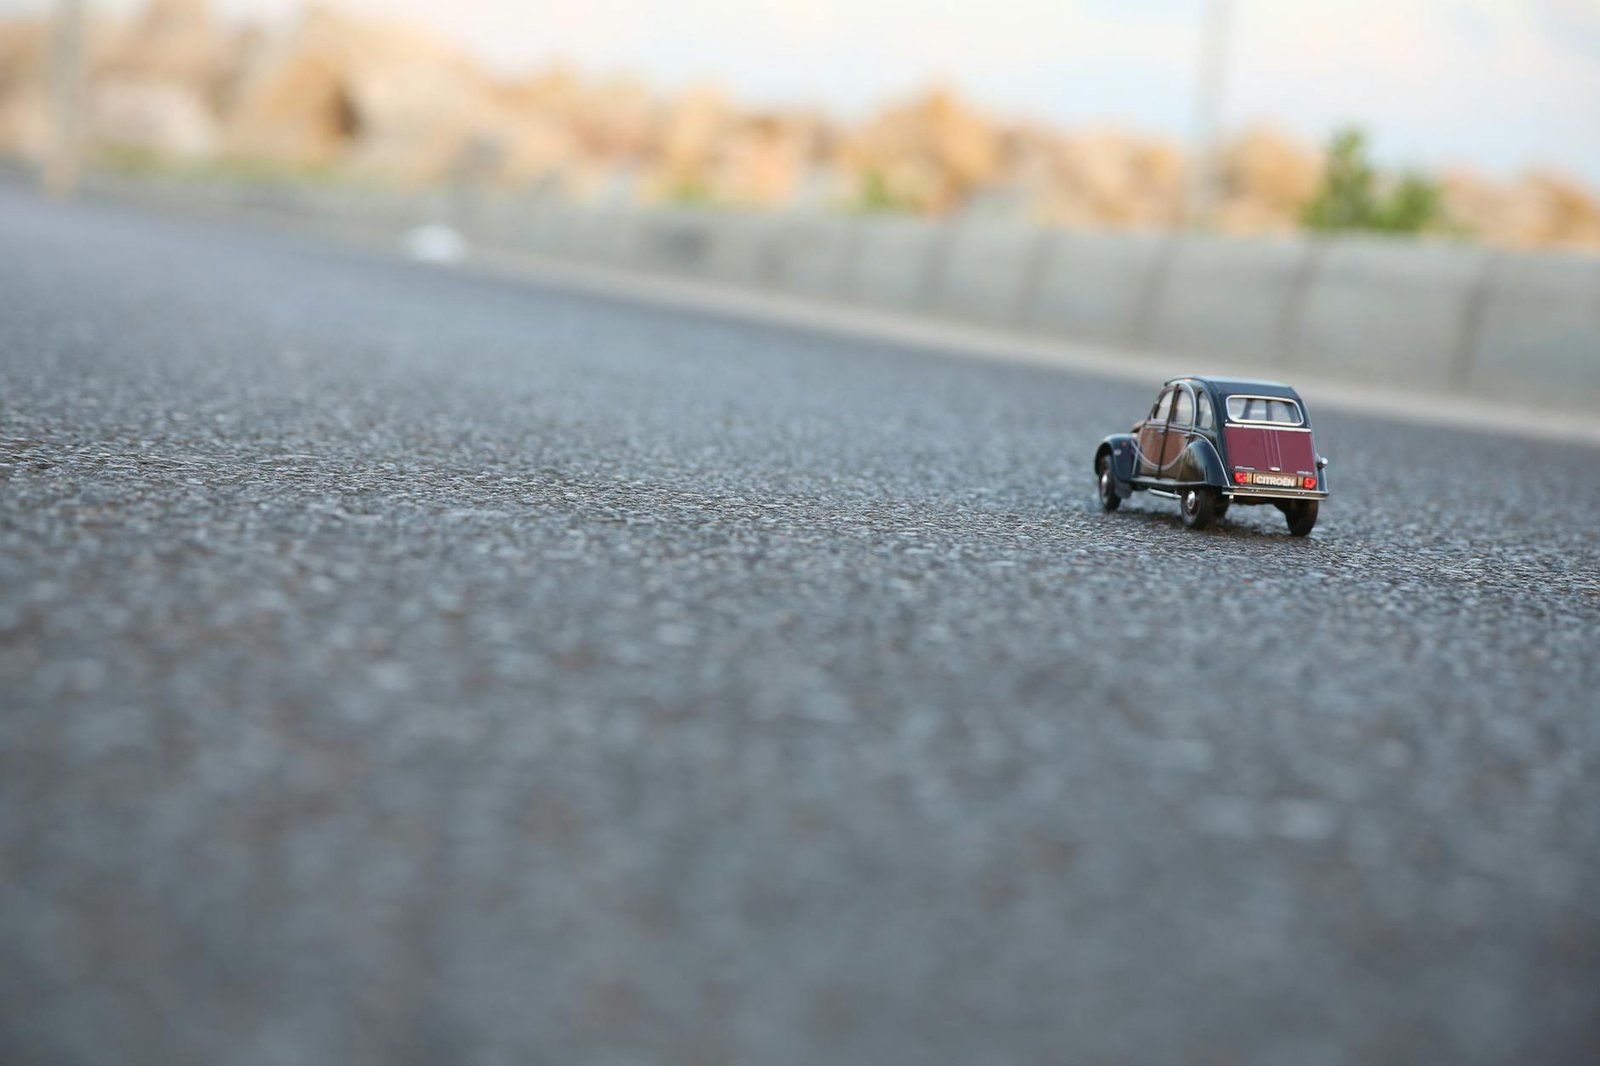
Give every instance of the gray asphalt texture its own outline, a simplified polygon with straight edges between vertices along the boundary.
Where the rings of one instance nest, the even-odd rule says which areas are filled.
[[[1600,1041],[1600,452],[1337,415],[1308,398],[1336,493],[1310,540],[1291,539],[1274,509],[1235,510],[1215,532],[1184,531],[1172,503],[1141,498],[1113,516],[1097,512],[1088,460],[1099,437],[1128,427],[1156,390],[579,295],[321,241],[98,205],[50,206],[10,189],[0,204],[0,1062],[23,1064],[1224,1064],[1596,1063]]]

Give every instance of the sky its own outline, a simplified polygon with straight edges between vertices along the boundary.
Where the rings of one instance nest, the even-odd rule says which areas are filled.
[[[1370,131],[1377,159],[1388,166],[1433,168],[1461,164],[1506,177],[1530,166],[1554,166],[1600,185],[1600,0],[670,0],[338,0],[337,7],[398,17],[431,27],[507,73],[560,60],[595,74],[631,73],[667,89],[712,81],[754,105],[819,105],[850,119],[931,83],[951,84],[995,114],[1073,125],[1117,124],[1184,139],[1192,135],[1200,30],[1206,3],[1227,3],[1232,23],[1221,119],[1224,132],[1266,122],[1318,143],[1341,123],[1356,122]],[[212,0],[221,13],[271,18],[294,14],[301,0]],[[47,0],[0,0],[0,10],[39,10]],[[88,0],[92,8],[127,9],[139,0]]]

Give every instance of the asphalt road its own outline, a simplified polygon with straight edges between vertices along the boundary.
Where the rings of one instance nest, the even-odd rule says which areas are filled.
[[[971,361],[404,263],[386,254],[101,206],[53,207],[4,190],[0,221],[0,1062],[32,1064],[1284,1064],[1594,1064],[1600,1048],[1600,451],[1320,413],[1308,395],[1336,493],[1310,540],[1289,539],[1275,510],[1235,510],[1216,532],[1189,533],[1162,500],[1098,514],[1088,462],[1095,440],[1132,422],[1156,389]]]

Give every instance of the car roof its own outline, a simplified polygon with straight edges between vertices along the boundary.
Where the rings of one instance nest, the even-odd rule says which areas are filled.
[[[1216,377],[1205,375],[1186,375],[1169,380],[1166,385],[1185,380],[1205,386],[1221,397],[1239,394],[1262,396],[1299,400],[1297,392],[1291,387],[1283,383],[1265,380]]]

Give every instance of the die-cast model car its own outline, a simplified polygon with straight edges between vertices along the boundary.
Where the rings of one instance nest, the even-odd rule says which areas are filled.
[[[1136,490],[1178,500],[1185,526],[1201,530],[1223,516],[1231,505],[1274,504],[1285,516],[1291,535],[1306,536],[1317,522],[1319,501],[1327,497],[1326,459],[1317,453],[1304,403],[1293,388],[1274,382],[1190,376],[1168,380],[1148,414],[1127,433],[1109,436],[1098,446],[1094,460],[1100,502],[1104,511],[1114,511]]]

